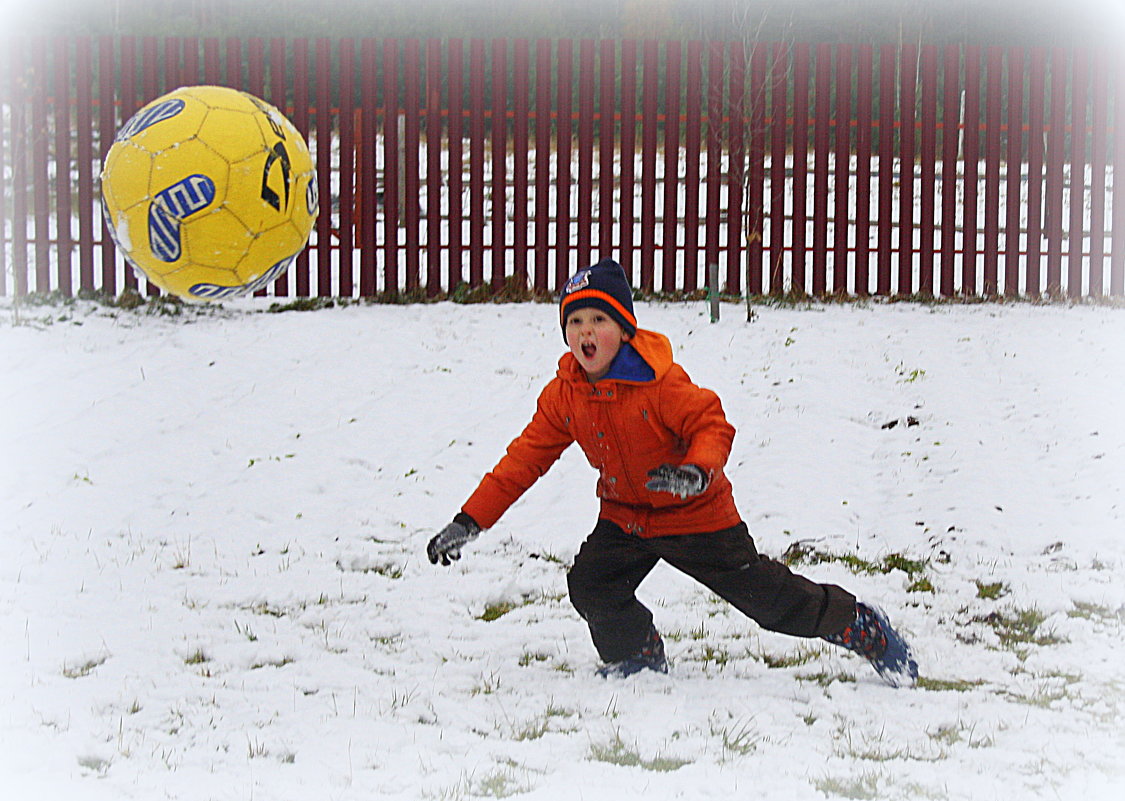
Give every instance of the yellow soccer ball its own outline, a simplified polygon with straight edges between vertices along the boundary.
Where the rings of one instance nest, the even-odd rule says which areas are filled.
[[[247,93],[219,86],[196,86],[177,89],[142,107],[119,131],[104,161],[101,182],[104,215],[115,242],[130,264],[159,288],[183,298],[216,301],[242,296],[267,286],[285,272],[306,244],[319,210],[318,182],[308,148],[299,131],[275,107]]]

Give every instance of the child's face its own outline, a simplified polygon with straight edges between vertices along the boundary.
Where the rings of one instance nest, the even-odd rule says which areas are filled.
[[[623,342],[628,341],[629,337],[618,323],[606,313],[596,308],[581,308],[570,313],[566,318],[565,331],[568,347],[586,373],[591,382],[596,382],[606,375]]]

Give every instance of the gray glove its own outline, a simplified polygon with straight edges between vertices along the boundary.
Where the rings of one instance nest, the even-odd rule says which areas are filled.
[[[445,527],[429,541],[427,548],[427,554],[431,564],[437,564],[440,558],[442,565],[447,566],[451,564],[451,560],[459,560],[461,555],[461,548],[467,543],[477,539],[481,530],[478,524],[468,515],[464,513],[458,513],[452,522]]]
[[[709,484],[709,477],[701,468],[693,464],[675,465],[665,464],[648,472],[649,481],[645,485],[648,490],[655,492],[664,492],[672,494],[684,499],[698,495],[704,491]]]

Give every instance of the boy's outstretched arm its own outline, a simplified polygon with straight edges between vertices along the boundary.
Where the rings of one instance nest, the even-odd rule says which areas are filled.
[[[460,558],[460,550],[466,544],[477,538],[483,529],[492,527],[506,510],[557,460],[563,450],[573,442],[572,436],[556,411],[558,403],[554,396],[558,392],[557,381],[548,385],[540,395],[536,413],[520,435],[510,444],[504,457],[483,479],[451,523],[431,539],[427,547],[427,555],[432,564],[447,565]]]
[[[449,566],[451,562],[460,559],[460,550],[467,543],[477,539],[481,530],[479,525],[468,515],[462,512],[455,515],[454,520],[430,540],[427,547],[427,554],[431,564],[438,564],[439,558],[443,566]]]

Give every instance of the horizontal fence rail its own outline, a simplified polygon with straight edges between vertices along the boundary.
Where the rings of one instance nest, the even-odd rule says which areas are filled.
[[[0,295],[133,288],[156,294],[126,267],[102,221],[98,189],[99,166],[119,126],[146,102],[178,86],[205,83],[242,88],[280,107],[308,139],[321,186],[322,210],[306,250],[287,273],[261,294],[280,296],[427,296],[516,288],[555,292],[574,269],[608,255],[624,263],[637,289],[689,294],[708,288],[709,265],[718,265],[719,291],[744,294],[1120,297],[1125,291],[1125,203],[1115,204],[1114,164],[1125,163],[1125,66],[1121,54],[1080,50],[783,43],[529,40],[62,38],[9,38],[0,52]]]

